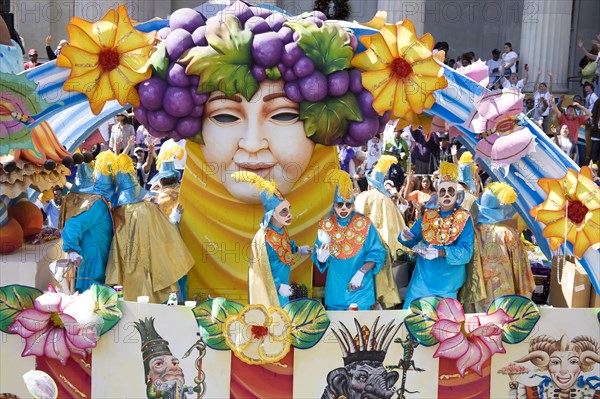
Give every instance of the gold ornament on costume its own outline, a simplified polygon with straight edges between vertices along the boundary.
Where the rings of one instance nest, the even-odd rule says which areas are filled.
[[[275,251],[278,257],[284,265],[290,266],[294,264],[296,258],[292,252],[292,250],[289,236],[286,229],[283,230],[283,234],[279,234],[278,232],[273,229],[267,229],[265,240],[268,242]]]
[[[337,169],[333,169],[327,173],[325,181],[337,187],[337,192],[340,197],[347,201],[350,201],[354,194],[352,181],[348,173],[342,170]]]
[[[550,239],[550,246],[552,250],[557,250],[566,240],[572,243],[574,247],[573,252],[577,258],[582,258],[588,248],[600,243],[600,189],[593,181],[590,167],[583,166],[578,174],[574,169],[569,169],[565,177],[559,179],[545,178],[539,179],[538,184],[547,194],[546,201],[530,210],[530,214],[538,221],[547,225],[542,231],[543,236]]]
[[[448,245],[455,241],[461,234],[469,218],[469,213],[463,209],[459,209],[454,212],[445,218],[440,215],[438,209],[429,209],[424,212],[422,223],[422,234],[423,238],[428,244],[443,245]]]
[[[330,247],[331,254],[338,259],[349,259],[355,256],[361,250],[367,236],[371,221],[366,217],[355,213],[352,219],[346,227],[341,227],[338,222],[336,217],[332,215],[326,219],[322,220],[319,225],[319,228],[329,234],[331,238]]]
[[[446,163],[445,161],[440,163],[439,170],[440,176],[442,180],[446,182],[451,181],[456,181],[458,176],[458,166],[455,164],[447,162]]]
[[[93,113],[98,116],[107,101],[116,100],[124,107],[127,103],[139,107],[140,101],[135,85],[151,77],[149,59],[156,40],[156,33],[144,33],[135,29],[125,6],[121,5],[115,10],[109,10],[102,20],[92,23],[74,16],[66,28],[69,35],[70,45],[62,48],[57,60],[57,65],[71,70],[69,78],[63,86],[63,90],[80,92],[87,96]]]
[[[379,33],[369,36],[364,36],[359,39],[367,50],[355,56],[352,61],[352,65],[362,71],[362,82],[364,87],[371,92],[374,98],[373,107],[380,115],[387,111],[391,111],[391,119],[399,119],[400,128],[417,123],[417,115],[422,114],[425,109],[430,109],[435,100],[432,94],[435,90],[444,89],[448,84],[447,80],[443,75],[443,69],[432,55],[434,40],[430,33],[417,38],[414,26],[409,20],[405,20],[400,23],[394,24],[384,24],[381,28]]]

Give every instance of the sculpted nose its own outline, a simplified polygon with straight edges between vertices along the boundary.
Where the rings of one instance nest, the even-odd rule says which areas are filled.
[[[251,153],[260,151],[269,147],[268,142],[261,130],[260,127],[255,124],[249,124],[248,130],[244,136],[240,139],[239,143],[239,147]]]

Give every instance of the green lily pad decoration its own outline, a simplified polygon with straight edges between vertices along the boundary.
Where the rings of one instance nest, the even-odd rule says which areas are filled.
[[[113,328],[122,318],[122,313],[118,306],[118,294],[110,287],[103,285],[93,284],[90,290],[95,303],[95,307],[94,312],[102,317],[104,321],[100,335],[104,334]]]
[[[525,297],[517,295],[509,295],[496,298],[491,303],[486,314],[491,314],[500,308],[513,319],[513,320],[502,325],[503,333],[503,341],[510,344],[516,344],[521,342],[527,338],[530,334],[540,318],[540,313],[538,308],[534,302]]]
[[[198,89],[198,93],[208,93],[219,90],[229,96],[239,93],[249,102],[258,89],[258,83],[252,74],[253,60],[251,54],[251,48],[253,35],[251,31],[241,29],[238,19],[227,14],[223,22],[218,21],[207,27],[206,38],[209,45],[201,47],[194,47],[183,54],[178,61],[187,66],[186,75],[198,75],[202,81]]]
[[[300,349],[309,349],[318,343],[325,333],[330,323],[329,317],[321,303],[317,300],[304,298],[292,301],[285,305],[284,309],[290,317],[292,327],[291,332],[293,346]]]
[[[304,123],[304,129],[307,137],[309,137],[315,142],[321,144],[328,145],[334,140],[343,136],[347,132],[349,121],[361,122],[363,118],[354,93],[349,92],[340,97],[328,97],[319,102],[315,102],[303,101],[300,105],[300,118]]]
[[[410,309],[412,313],[405,318],[405,326],[412,337],[420,344],[426,346],[431,346],[437,344],[439,341],[431,334],[431,330],[434,324],[438,321],[437,314],[437,309],[438,303],[444,298],[437,296],[428,296],[413,300],[410,304]]]
[[[296,22],[288,22],[284,24],[299,34],[298,45],[303,49],[306,56],[312,60],[316,69],[328,75],[334,72],[350,68],[352,58],[354,53],[350,44],[351,40],[350,34],[338,24],[330,24],[324,23],[320,28],[312,22],[300,20]]]
[[[158,44],[154,52],[151,56],[149,60],[150,64],[152,67],[154,75],[159,77],[164,80],[166,80],[168,68],[170,61],[167,55],[166,48],[166,43],[163,41]]]
[[[19,285],[8,285],[0,288],[0,331],[8,333],[8,329],[18,315],[23,311],[34,307],[34,300],[42,294],[42,291],[35,288]]]
[[[217,350],[229,350],[224,338],[222,329],[225,321],[229,316],[239,314],[244,307],[242,304],[232,301],[228,301],[223,298],[215,298],[203,302],[196,306],[193,310],[199,329],[200,334],[205,343],[211,348]]]

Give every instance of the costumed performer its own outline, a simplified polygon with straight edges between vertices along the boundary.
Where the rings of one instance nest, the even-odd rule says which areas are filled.
[[[370,219],[354,210],[354,195],[352,181],[348,173],[341,170],[333,170],[327,173],[327,181],[336,185],[336,189],[332,208],[328,215],[320,221],[318,234],[312,259],[322,273],[327,269],[327,276],[325,290],[325,303],[328,310],[348,310],[351,304],[357,304],[360,310],[370,310],[376,304],[374,275],[380,272],[387,256],[387,252],[373,224]]]
[[[458,174],[457,165],[443,161],[439,167],[441,181],[437,192],[428,203],[422,217],[417,220],[411,229],[405,228],[400,234],[398,238],[402,244],[414,250],[417,256],[417,262],[407,291],[404,308],[408,309],[412,300],[425,296],[434,295],[456,299],[458,290],[462,287],[466,279],[466,266],[473,256],[474,236],[474,229],[470,219],[469,212],[460,207],[458,184],[456,180]]]
[[[517,194],[509,184],[494,182],[487,187],[478,203],[479,213],[475,230],[475,235],[479,243],[481,261],[483,269],[487,298],[474,304],[476,312],[486,312],[490,302],[497,297],[505,295],[515,294],[530,298],[535,288],[535,283],[526,248],[520,239],[520,235],[516,228],[516,220],[511,218],[515,215],[515,209],[511,204],[517,200]]]
[[[264,209],[264,212],[260,227],[252,242],[249,265],[248,285],[250,304],[262,304],[266,306],[286,306],[293,291],[290,285],[290,269],[296,260],[296,254],[302,256],[310,254],[311,250],[308,245],[298,246],[290,238],[286,228],[292,221],[291,206],[278,189],[276,183],[268,181],[254,173],[246,172],[235,172],[232,176],[236,181],[250,183],[259,190]]]
[[[76,180],[65,200],[65,205],[61,210],[61,217],[59,222],[62,226],[63,251],[67,253],[67,258],[78,267],[75,289],[81,293],[94,284],[103,284],[105,280],[105,274],[113,237],[113,223],[111,215],[109,202],[112,198],[115,189],[111,170],[116,158],[113,153],[107,151],[101,153],[96,157],[93,175],[93,185],[89,177],[89,164],[79,164]]]
[[[398,164],[398,159],[391,155],[382,155],[374,167],[371,174],[366,176],[369,184],[369,190],[362,192],[356,196],[354,206],[357,212],[361,213],[370,219],[378,233],[388,253],[381,272],[375,275],[376,299],[387,308],[391,308],[401,303],[399,292],[392,271],[392,263],[397,259],[399,252],[404,253],[409,251],[397,241],[397,233],[406,227],[404,220],[398,208],[390,197],[391,195],[384,187],[385,177],[392,164]]]
[[[124,153],[116,157],[113,169],[117,189],[113,201],[113,214],[115,231],[107,268],[106,283],[112,285],[123,285],[124,300],[136,300],[138,296],[149,296],[152,303],[164,303],[168,298],[170,293],[178,292],[177,281],[185,275],[194,266],[194,261],[183,242],[177,229],[155,204],[145,200],[148,192],[139,185],[131,158]]]

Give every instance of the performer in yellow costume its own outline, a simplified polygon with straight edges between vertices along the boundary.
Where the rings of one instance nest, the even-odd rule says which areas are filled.
[[[122,153],[116,159],[113,169],[117,189],[112,203],[115,231],[106,273],[106,283],[112,285],[123,285],[124,300],[136,300],[138,296],[149,296],[152,303],[161,303],[167,300],[171,292],[178,292],[177,281],[193,267],[194,261],[183,242],[177,229],[161,211],[157,204],[144,200],[147,193],[138,183],[131,157]]]
[[[401,302],[397,287],[392,272],[392,264],[400,252],[408,252],[408,249],[400,244],[397,239],[398,233],[406,227],[404,220],[398,208],[390,198],[390,194],[384,188],[385,177],[391,165],[399,162],[395,156],[382,155],[374,167],[371,176],[367,176],[370,189],[359,194],[355,200],[355,209],[370,219],[378,232],[382,241],[388,250],[388,258],[384,264],[381,272],[375,275],[376,297],[387,308],[393,307]]]
[[[479,245],[487,298],[475,303],[475,312],[486,312],[490,302],[495,298],[504,295],[515,294],[531,298],[535,284],[525,245],[521,242],[515,219],[511,219],[516,212],[511,204],[516,201],[517,195],[512,187],[504,183],[495,182],[489,185],[478,202],[479,208],[479,213],[475,230],[475,235]]]
[[[251,172],[237,172],[232,176],[236,181],[250,183],[259,190],[264,209],[264,214],[259,230],[252,241],[249,263],[248,286],[249,304],[262,304],[268,306],[285,306],[293,292],[290,286],[290,268],[295,262],[298,255],[308,255],[311,251],[309,245],[298,246],[290,238],[286,228],[292,223],[291,205],[283,196],[274,182],[270,182]]]

